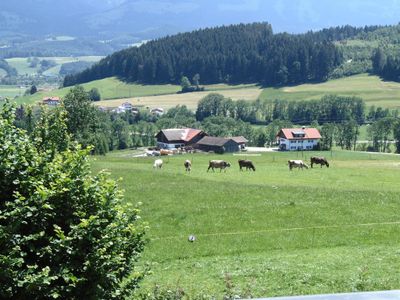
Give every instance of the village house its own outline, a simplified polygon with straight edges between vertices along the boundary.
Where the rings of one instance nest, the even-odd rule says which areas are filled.
[[[194,144],[207,135],[204,131],[198,129],[188,128],[183,128],[181,129],[166,129],[162,130],[156,134],[157,146],[163,149],[171,149],[178,148],[186,146],[190,146]]]
[[[61,102],[61,101],[60,97],[56,97],[54,96],[52,97],[45,97],[42,99],[42,103],[43,105],[54,106],[58,106]]]
[[[121,113],[130,112],[134,114],[138,114],[139,113],[139,109],[135,107],[130,103],[129,102],[125,102],[121,104],[121,105],[111,111],[118,113],[118,114]]]
[[[279,131],[277,135],[277,139],[279,146],[279,150],[286,151],[307,150],[311,150],[315,148],[318,144],[321,137],[320,132],[315,128],[307,128],[304,127],[300,128],[284,128]]]
[[[237,152],[240,150],[240,146],[238,142],[235,141],[231,138],[214,137],[208,136],[206,136],[196,143],[194,147],[202,151],[208,152],[212,151],[213,152],[223,154],[221,153],[232,152]]]
[[[150,112],[150,113],[154,115],[161,116],[164,114],[164,109],[162,108],[153,108],[155,109],[151,109]]]

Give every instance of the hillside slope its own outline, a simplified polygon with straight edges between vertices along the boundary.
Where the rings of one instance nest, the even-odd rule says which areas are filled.
[[[139,47],[133,47],[115,53],[102,60],[97,64],[81,73],[71,76],[67,76],[64,81],[64,87],[112,76],[117,76],[132,82],[136,81],[149,84],[160,83],[178,83],[183,75],[192,78],[195,74],[199,74],[201,83],[240,83],[257,82],[267,84],[291,84],[326,80],[330,72],[342,62],[341,54],[331,41],[325,38],[325,34],[314,35],[310,34],[299,35],[281,34],[273,34],[271,26],[267,23],[254,23],[252,24],[243,24],[204,29],[172,36],[149,42]]]

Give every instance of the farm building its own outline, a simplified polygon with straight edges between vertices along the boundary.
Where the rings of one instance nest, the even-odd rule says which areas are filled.
[[[42,104],[50,106],[58,106],[61,102],[61,101],[60,97],[44,97],[42,100]]]
[[[300,128],[284,128],[279,131],[277,135],[277,139],[279,144],[279,150],[287,151],[306,150],[311,150],[318,145],[319,141],[321,138],[320,132],[315,128],[307,128],[304,127]]]
[[[206,136],[196,143],[194,147],[197,149],[208,152],[212,151],[216,153],[235,152],[239,151],[240,147],[239,143],[235,141],[231,138],[226,138],[216,137]]]
[[[164,149],[171,149],[176,148],[193,145],[194,144],[207,135],[204,131],[196,129],[188,128],[184,128],[182,129],[166,129],[162,130],[156,134],[157,144],[158,147]]]
[[[242,150],[246,148],[246,144],[248,141],[245,137],[241,136],[236,136],[238,137],[232,137],[231,139],[238,143],[240,147],[241,151]]]

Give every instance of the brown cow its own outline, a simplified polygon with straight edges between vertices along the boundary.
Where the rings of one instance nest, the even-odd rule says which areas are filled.
[[[321,169],[323,165],[326,165],[329,169],[329,164],[326,158],[324,157],[316,157],[314,156],[310,158],[311,169],[312,167],[313,169],[313,164],[320,164],[321,167]]]
[[[252,162],[253,161],[248,160],[244,160],[240,159],[239,161],[238,159],[239,167],[240,167],[240,171],[244,171],[242,169],[244,166],[246,169],[247,170],[251,169],[251,170],[255,171],[255,168]]]
[[[209,161],[209,166],[207,170],[207,173],[211,167],[214,173],[214,168],[220,168],[220,172],[221,172],[223,168],[225,173],[227,168],[231,166],[229,162],[226,162],[222,160],[213,160]]]
[[[298,168],[303,170],[303,168],[309,169],[308,168],[308,166],[301,160],[290,160],[288,161],[289,169],[292,170],[294,168]]]

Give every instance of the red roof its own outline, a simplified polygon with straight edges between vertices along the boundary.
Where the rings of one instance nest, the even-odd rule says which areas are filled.
[[[60,101],[60,97],[52,96],[54,97],[45,97],[44,96],[43,101]]]
[[[320,139],[321,137],[320,132],[315,128],[283,128],[278,134],[278,136],[283,137],[289,140],[294,139]],[[297,133],[296,132],[305,134],[304,137],[295,137],[294,138],[293,133]]]

